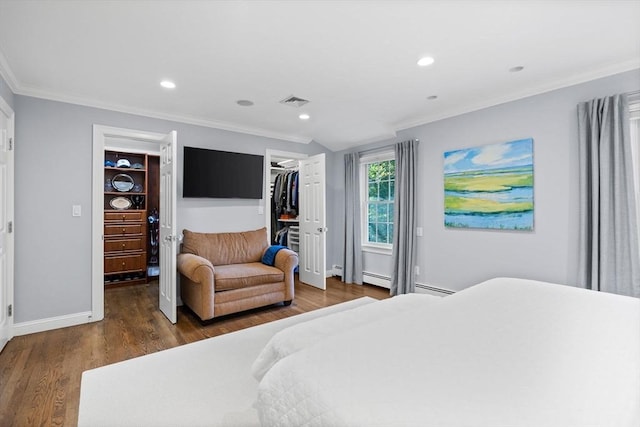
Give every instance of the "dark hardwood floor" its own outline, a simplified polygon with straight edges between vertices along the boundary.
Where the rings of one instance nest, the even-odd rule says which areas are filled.
[[[158,309],[158,282],[105,290],[105,320],[98,322],[12,338],[0,355],[0,426],[75,426],[77,422],[81,376],[83,371],[242,329],[365,296],[383,299],[389,296],[389,290],[373,286],[347,285],[334,278],[328,278],[326,292],[296,281],[296,293],[293,303],[288,307],[277,305],[226,316],[203,324],[186,308],[178,307],[178,324],[171,325]]]

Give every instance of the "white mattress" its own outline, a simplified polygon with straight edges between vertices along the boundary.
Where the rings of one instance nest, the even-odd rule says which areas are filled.
[[[442,299],[437,303],[428,302],[424,309],[411,309],[400,314],[359,325],[297,345],[305,337],[287,336],[293,343],[277,342],[277,350],[263,349],[263,354],[279,354],[281,348],[294,349],[267,368],[258,389],[257,407],[261,422],[266,426],[411,426],[458,427],[636,427],[640,425],[640,299],[596,292],[564,286],[517,279],[494,279]]]
[[[275,333],[290,326],[329,314],[362,306],[377,301],[373,298],[366,297],[213,338],[208,339],[84,372],[82,376],[78,425],[87,427],[114,426],[165,426],[258,426],[259,422],[254,405],[256,398],[258,382],[251,376],[251,366],[263,347]]]

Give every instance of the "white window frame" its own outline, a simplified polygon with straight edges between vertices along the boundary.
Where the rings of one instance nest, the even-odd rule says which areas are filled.
[[[392,160],[395,160],[395,155],[393,150],[385,150],[385,151],[364,155],[360,157],[360,185],[361,215],[361,225],[362,251],[369,252],[387,254],[391,254],[393,245],[384,243],[368,242],[368,186],[367,165],[369,164]]]

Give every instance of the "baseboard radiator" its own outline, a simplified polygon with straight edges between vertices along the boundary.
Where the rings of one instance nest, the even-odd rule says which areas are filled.
[[[363,282],[365,283],[383,287],[389,289],[391,284],[391,277],[370,272],[363,271]],[[442,296],[450,295],[456,292],[450,290],[419,283],[416,283],[416,293],[424,293]],[[333,276],[342,277],[342,266],[337,265],[333,265],[332,272]]]

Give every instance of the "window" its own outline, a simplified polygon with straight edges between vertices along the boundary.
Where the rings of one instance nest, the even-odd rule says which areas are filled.
[[[361,162],[361,179],[363,207],[363,246],[371,246],[386,249],[391,249],[393,241],[395,178],[395,162],[392,151],[374,156],[362,157]]]

